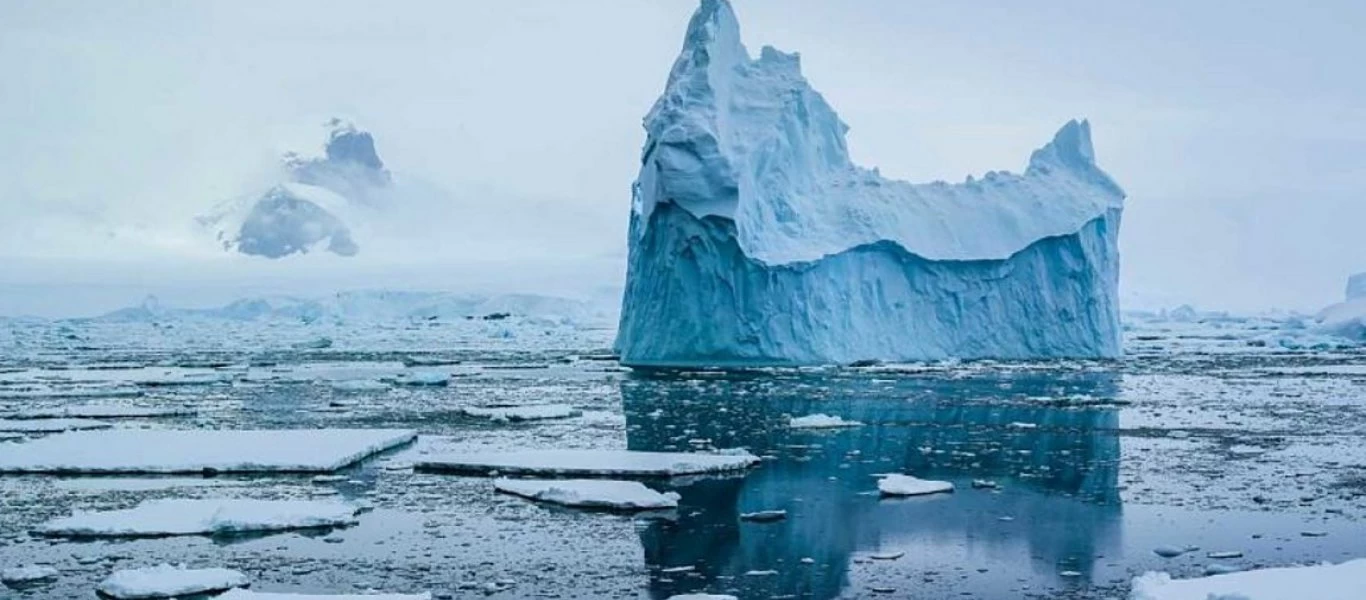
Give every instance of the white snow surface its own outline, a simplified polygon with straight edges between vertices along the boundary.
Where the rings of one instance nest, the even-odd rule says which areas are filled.
[[[958,184],[913,184],[889,179],[851,162],[845,140],[847,127],[801,74],[799,57],[766,47],[753,59],[741,41],[738,23],[727,0],[704,0],[692,20],[665,89],[644,120],[647,140],[633,193],[628,277],[617,350],[630,365],[820,364],[872,359],[923,360],[954,358],[1116,357],[1119,353],[1117,234],[1125,193],[1096,166],[1087,121],[1067,122],[1050,143],[1034,152],[1023,175],[995,172]]]
[[[538,405],[499,406],[481,407],[465,407],[461,409],[463,413],[470,416],[487,418],[497,421],[524,421],[576,417],[582,413],[571,406],[562,404]]]
[[[890,474],[882,477],[878,482],[878,489],[883,495],[898,496],[909,496],[935,494],[954,491],[954,486],[950,482],[920,479],[912,476],[899,474]]]
[[[638,477],[673,476],[743,470],[759,462],[758,458],[746,452],[727,454],[714,454],[604,450],[567,449],[563,450],[529,450],[509,452],[459,453],[427,456],[416,462],[417,468],[438,471],[481,472],[496,471],[507,474],[575,475],[609,477],[613,476]]]
[[[1260,569],[1188,579],[1172,579],[1168,573],[1150,572],[1134,579],[1130,599],[1135,600],[1299,600],[1310,598],[1317,600],[1356,600],[1362,598],[1366,585],[1366,559],[1359,559],[1336,564]]]
[[[57,570],[51,567],[38,565],[29,565],[27,566],[8,568],[0,572],[0,582],[7,583],[20,584],[57,578],[60,574]]]
[[[356,523],[357,506],[337,501],[231,499],[172,499],[145,500],[135,508],[100,512],[79,512],[71,516],[52,520],[38,527],[36,531],[44,535],[71,537],[120,537],[222,534],[347,526]]]
[[[581,479],[555,480],[511,479],[501,478],[494,481],[495,489],[502,492],[540,501],[572,507],[623,510],[644,510],[677,508],[679,495],[675,493],[660,493],[634,481]]]
[[[417,434],[413,430],[357,429],[290,430],[116,430],[69,432],[25,443],[0,446],[0,473],[181,473],[210,471],[227,472],[327,472],[336,470],[383,451],[413,441]]]
[[[334,595],[322,594],[301,594],[258,592],[240,589],[231,590],[223,595],[217,596],[215,600],[431,600],[431,593],[411,594],[338,594]]]
[[[794,429],[814,429],[845,428],[858,427],[864,424],[857,421],[846,420],[838,416],[827,415],[820,413],[799,417],[792,417],[789,422],[789,426]]]
[[[222,568],[188,569],[183,566],[163,564],[159,566],[117,571],[100,583],[97,589],[102,593],[120,600],[133,600],[171,598],[178,596],[222,591],[247,585],[251,582],[246,575],[238,571]]]

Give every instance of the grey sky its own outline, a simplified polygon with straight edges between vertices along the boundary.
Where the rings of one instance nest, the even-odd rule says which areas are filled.
[[[695,1],[323,2],[63,2],[11,0],[0,4],[0,91],[0,258],[0,284],[121,272],[88,265],[167,265],[163,287],[185,272],[221,271],[227,277],[289,268],[208,256],[188,224],[215,203],[254,190],[280,150],[316,148],[319,122],[336,113],[374,132],[382,155],[394,172],[448,188],[484,237],[410,260],[433,266],[418,283],[431,288],[438,270],[519,248],[514,264],[570,260],[599,261],[590,272],[609,284],[623,251],[628,192],[643,135],[639,121],[661,89]],[[807,76],[849,124],[854,159],[890,175],[919,181],[1022,168],[1029,154],[1070,117],[1091,118],[1100,163],[1130,192],[1122,237],[1125,296],[1149,302],[1192,301],[1211,308],[1316,307],[1339,299],[1347,273],[1366,270],[1365,208],[1359,190],[1366,177],[1366,81],[1358,61],[1366,54],[1366,4],[1350,1],[1254,2],[960,2],[738,0],[735,7],[752,52],[765,44],[801,52]]]

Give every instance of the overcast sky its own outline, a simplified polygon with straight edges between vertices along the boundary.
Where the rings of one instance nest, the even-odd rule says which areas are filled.
[[[423,180],[453,191],[453,200],[483,236],[422,255],[384,257],[428,274],[411,285],[453,287],[438,276],[477,262],[500,274],[502,286],[523,286],[513,265],[528,264],[526,282],[540,281],[547,261],[591,261],[594,284],[608,285],[621,273],[629,195],[643,137],[640,120],[662,88],[695,1],[619,0],[468,2],[209,1],[173,2],[6,0],[0,11],[0,285],[45,284],[94,278],[136,295],[152,264],[165,269],[156,286],[171,287],[183,276],[234,278],[308,270],[338,274],[352,267],[316,257],[286,265],[219,256],[191,223],[224,199],[253,193],[282,150],[316,150],[323,119],[339,114],[374,132],[382,156],[397,176]],[[1366,52],[1366,2],[1158,1],[1135,3],[1059,0],[962,2],[738,0],[735,7],[751,52],[766,44],[801,52],[806,76],[848,123],[854,160],[909,181],[950,180],[1001,168],[1014,171],[1070,117],[1091,118],[1098,160],[1129,193],[1121,236],[1124,293],[1136,303],[1194,302],[1204,307],[1252,310],[1274,307],[1313,309],[1339,299],[1348,273],[1366,270],[1366,197],[1366,78],[1359,63]],[[375,261],[354,263],[393,274]],[[373,283],[404,286],[392,277]]]

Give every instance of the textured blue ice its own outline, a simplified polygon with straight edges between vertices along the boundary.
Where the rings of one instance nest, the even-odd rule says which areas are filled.
[[[850,162],[844,138],[847,127],[801,75],[799,57],[767,47],[753,60],[740,41],[738,24],[726,0],[704,0],[692,20],[664,92],[644,121],[647,139],[631,208],[628,273],[617,344],[624,364],[666,366],[808,364],[965,358],[1113,357],[1120,354],[1117,239],[1124,193],[1095,163],[1088,123],[1072,121],[1032,156],[1024,175],[995,172],[954,185],[939,182],[918,185],[888,179]]]

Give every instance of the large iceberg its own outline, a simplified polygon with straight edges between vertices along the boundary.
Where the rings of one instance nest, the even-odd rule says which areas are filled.
[[[1360,342],[1366,342],[1366,273],[1357,273],[1349,277],[1344,301],[1326,307],[1316,315],[1316,330],[1322,333],[1341,337]]]
[[[801,74],[799,57],[767,47],[753,60],[740,40],[738,23],[727,0],[704,0],[692,20],[664,92],[643,122],[648,135],[632,200],[627,281],[617,342],[623,363],[641,366],[745,365],[843,363],[866,359],[907,360],[958,358],[1115,357],[1121,353],[1117,283],[1119,263],[1117,241],[1124,191],[1095,165],[1088,122],[1067,122],[1050,143],[1033,153],[1024,175],[996,172],[958,184],[914,184],[888,179],[851,163],[845,143],[846,126]]]

